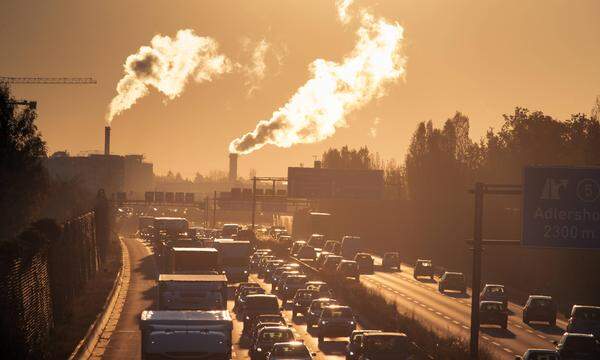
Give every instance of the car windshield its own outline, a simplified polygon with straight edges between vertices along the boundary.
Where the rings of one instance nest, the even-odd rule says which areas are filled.
[[[532,299],[531,305],[535,307],[545,308],[552,307],[553,305],[553,301],[549,299],[543,299],[539,298],[541,299]]]
[[[432,266],[431,262],[422,262],[421,261],[420,266],[426,267],[430,267]]]
[[[296,298],[299,299],[306,300],[313,299],[315,296],[315,292],[311,291],[301,291],[296,293]]]
[[[285,342],[289,341],[293,339],[293,335],[289,329],[284,329],[280,330],[263,330],[260,335],[260,342]]]
[[[287,344],[277,344],[273,349],[271,353],[273,356],[290,357],[309,357],[309,352],[305,345]]]
[[[249,295],[254,294],[265,294],[265,290],[261,288],[245,288],[247,289],[243,289],[241,296],[243,298],[244,298]]]
[[[362,338],[364,345],[369,352],[378,352],[376,353],[392,352],[394,353],[406,351],[407,347],[407,342],[405,337],[397,336],[370,336]]]
[[[568,336],[564,343],[564,348],[570,351],[574,352],[589,353],[593,353],[596,349],[596,344],[594,338],[592,337]]]
[[[353,315],[351,310],[348,308],[333,308],[331,309],[325,309],[323,315],[323,317],[328,318],[352,318]]]
[[[579,307],[575,309],[573,316],[579,320],[600,321],[600,308],[593,308]]]
[[[483,303],[481,308],[483,309],[481,310],[494,311],[499,311],[503,310],[503,305],[499,303]]]
[[[314,302],[311,306],[314,310],[319,310],[328,305],[330,305],[334,303],[334,301],[330,300],[328,301],[318,301]]]
[[[463,280],[464,278],[463,274],[449,273],[447,274],[446,275],[446,279],[451,280]]]
[[[259,296],[261,297],[256,297],[249,296],[247,299],[247,305],[248,309],[257,309],[274,310],[278,310],[279,308],[278,302],[276,297],[272,296],[265,297]]]
[[[487,291],[489,294],[500,295],[504,293],[504,289],[503,287],[495,286],[493,287],[488,287]]]

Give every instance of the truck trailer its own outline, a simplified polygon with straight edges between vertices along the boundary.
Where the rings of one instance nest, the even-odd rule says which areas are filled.
[[[251,247],[251,243],[248,241],[238,241],[230,239],[216,239],[214,242],[214,247],[218,250],[221,266],[230,282],[238,282],[247,281],[249,272],[249,262]]]
[[[175,358],[187,358],[226,360],[231,359],[232,345],[232,320],[228,311],[224,310],[214,311],[162,311],[146,310],[142,312],[140,322],[142,359]]]
[[[221,274],[217,275],[175,274],[160,274],[158,284],[158,310],[226,310],[228,293],[227,284],[227,277]]]
[[[202,274],[221,273],[221,268],[218,250],[214,248],[194,247],[170,247],[166,273],[177,274]]]

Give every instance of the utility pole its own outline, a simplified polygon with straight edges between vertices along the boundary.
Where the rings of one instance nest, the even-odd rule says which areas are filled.
[[[256,185],[257,179],[255,175],[253,178],[253,190],[252,194],[253,198],[252,203],[252,224],[251,229],[254,234],[255,225],[256,207]]]
[[[205,205],[204,209],[205,219],[205,227],[208,227],[209,225],[209,198],[207,195],[205,198]]]
[[[484,188],[484,184],[480,182],[476,182],[474,191],[475,201],[475,207],[473,237],[473,259],[472,280],[471,323],[470,346],[470,355],[471,359],[477,359],[479,347],[479,300],[481,280],[481,267],[482,245],[483,198]]]
[[[216,204],[217,192],[215,189],[213,199],[213,217],[212,228],[215,229],[216,227]]]

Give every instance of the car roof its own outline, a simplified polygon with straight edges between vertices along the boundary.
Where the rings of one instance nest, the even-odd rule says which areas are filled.
[[[332,298],[328,298],[324,297],[324,298],[313,299],[312,302],[326,302],[333,301],[337,302],[337,300]]]
[[[305,347],[307,346],[302,342],[300,341],[291,341],[289,342],[284,342],[276,343],[275,342],[274,347],[279,345],[280,346],[286,345],[287,346]]]
[[[277,298],[276,295],[270,294],[252,294],[247,296],[249,298]]]
[[[352,332],[352,336],[358,334],[375,333],[382,333],[382,330],[372,329],[362,329],[360,330],[353,330]]]
[[[341,263],[356,263],[356,261],[352,260],[342,260]]]
[[[600,309],[600,306],[596,306],[582,305],[573,305],[573,309],[583,308]]]
[[[312,280],[305,283],[307,285],[319,285],[326,284],[326,282],[322,281],[320,281]]]
[[[290,332],[293,330],[288,327],[289,326],[281,325],[277,325],[273,326],[267,326],[263,327],[260,331],[261,333],[263,332],[276,331],[283,331]]]
[[[591,338],[595,339],[595,338],[593,334],[581,333],[569,333],[567,332],[563,334],[563,336],[570,337],[576,337],[587,338]]]
[[[552,300],[552,298],[551,296],[543,295],[530,295],[529,298],[532,299],[541,299]]]
[[[287,277],[288,279],[291,278],[304,278],[308,277],[304,274],[292,274]]]
[[[452,275],[463,275],[463,276],[465,275],[461,272],[451,272],[447,271],[446,273],[445,271],[445,274]]]
[[[497,304],[502,305],[504,304],[500,301],[495,301],[487,300],[485,301],[480,301],[480,305],[487,304]]]
[[[367,333],[363,335],[366,337],[380,337],[384,336],[389,337],[396,337],[407,338],[407,335],[403,333],[389,332],[376,332],[372,333]]]
[[[504,288],[504,285],[496,284],[485,284],[485,287],[500,287]]]
[[[352,309],[349,306],[336,304],[331,304],[333,305],[328,305],[325,307],[323,308],[335,309],[339,309],[346,308],[350,310]]]

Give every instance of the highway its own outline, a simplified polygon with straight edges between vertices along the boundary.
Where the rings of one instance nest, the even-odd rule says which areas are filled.
[[[470,290],[468,295],[462,295],[454,293],[441,294],[438,290],[437,281],[426,279],[414,280],[413,275],[413,269],[403,264],[401,272],[386,272],[376,271],[371,275],[361,275],[362,284],[382,294],[389,299],[397,302],[399,310],[403,313],[411,315],[440,334],[458,336],[468,339],[470,328]],[[553,348],[552,341],[559,340],[566,327],[566,322],[559,319],[555,328],[541,323],[531,323],[527,325],[522,322],[522,308],[517,304],[509,303],[510,316],[508,329],[504,330],[497,326],[482,325],[480,335],[480,343],[492,351],[501,359],[514,359],[514,355],[522,355],[528,348]],[[376,257],[375,265],[381,264],[381,259]]]
[[[129,258],[128,274],[130,279],[127,286],[122,289],[123,302],[114,310],[111,320],[114,316],[114,324],[109,324],[111,330],[105,330],[101,338],[101,342],[94,351],[94,358],[117,359],[141,359],[141,339],[138,325],[141,311],[148,309],[155,309],[157,302],[156,280],[157,276],[156,265],[154,261],[150,244],[140,239],[134,238],[125,238],[124,242],[128,250]],[[291,310],[287,308],[282,312],[288,324],[292,326],[297,339],[304,341],[310,351],[316,353],[315,359],[345,359],[344,351],[346,343],[345,339],[337,339],[329,340],[319,348],[317,338],[308,333],[301,316],[293,323]],[[233,320],[233,340],[232,359],[248,359],[248,339],[241,337],[243,323],[237,320],[232,310],[234,304],[232,296],[234,288],[230,286],[228,306]],[[272,288],[253,274],[249,280],[259,282],[268,292]]]

